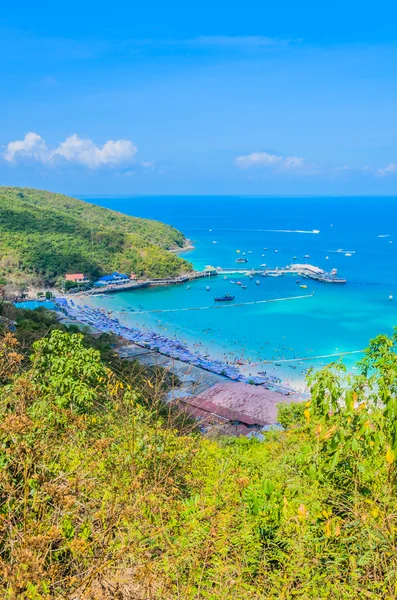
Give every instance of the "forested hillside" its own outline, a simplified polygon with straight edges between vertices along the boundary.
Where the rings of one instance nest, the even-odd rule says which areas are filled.
[[[92,278],[116,270],[127,273],[134,272],[140,276],[157,277],[176,275],[191,269],[191,265],[166,250],[181,248],[186,242],[184,235],[173,227],[154,221],[132,217],[59,194],[33,189],[0,187],[0,274],[8,283],[38,280],[51,285],[67,272],[81,272]]]
[[[135,380],[108,361],[81,336],[56,329],[44,337],[38,335],[40,318],[25,314],[17,318],[16,337],[32,349],[27,353],[12,334],[4,332],[0,342],[0,597],[9,599],[44,600],[69,598],[75,600],[177,600],[266,600],[325,599],[334,600],[395,599],[397,594],[397,504],[396,493],[397,407],[397,361],[393,346],[397,340],[381,336],[372,341],[360,366],[360,374],[348,378],[340,366],[325,369],[311,380],[312,399],[307,405],[286,407],[279,413],[285,431],[268,433],[264,441],[229,438],[206,440],[162,408],[160,387],[154,373]],[[32,347],[28,329],[34,329],[36,340]]]

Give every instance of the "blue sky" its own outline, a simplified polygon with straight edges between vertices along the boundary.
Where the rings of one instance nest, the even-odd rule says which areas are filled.
[[[75,194],[397,194],[397,9],[394,2],[316,2],[212,1],[90,2],[21,2],[2,10],[0,21],[0,183],[6,185],[24,185]]]

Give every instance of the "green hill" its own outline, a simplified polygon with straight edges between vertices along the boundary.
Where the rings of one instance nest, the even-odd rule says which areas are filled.
[[[128,273],[135,272],[140,276],[155,277],[174,276],[192,269],[191,265],[168,251],[182,248],[186,242],[184,235],[174,228],[159,222],[129,216],[63,195],[35,189],[23,188],[0,187],[0,273],[9,282],[30,282],[35,278],[46,284],[52,284],[67,272],[82,272],[90,277],[96,277],[115,270]]]

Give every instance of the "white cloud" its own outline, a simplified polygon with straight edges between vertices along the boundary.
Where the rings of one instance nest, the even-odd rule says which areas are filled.
[[[93,169],[106,165],[112,166],[132,162],[137,152],[136,146],[129,140],[109,140],[102,147],[98,146],[89,138],[81,138],[76,134],[72,135],[58,145],[54,150],[50,150],[41,136],[35,133],[28,133],[23,140],[15,141],[9,143],[3,156],[6,161],[13,162],[22,159],[29,159],[46,164],[53,163],[60,159],[86,166]]]
[[[97,168],[103,165],[118,164],[129,161],[135,157],[137,149],[131,141],[127,140],[107,141],[102,147],[98,147],[90,138],[80,138],[76,133],[61,143],[58,148],[54,151],[53,156],[60,156],[68,161],[82,164],[91,168]]]
[[[41,136],[33,132],[29,132],[25,136],[23,140],[12,141],[7,144],[6,150],[3,155],[5,160],[9,162],[14,162],[20,158],[29,158],[44,163],[48,162],[50,159],[49,152],[45,142]]]
[[[242,169],[248,169],[254,167],[263,167],[271,168],[274,170],[298,170],[309,166],[302,157],[290,156],[284,157],[279,155],[266,153],[267,152],[256,152],[246,155],[238,156],[235,160],[235,165]]]
[[[389,174],[392,174],[397,172],[397,164],[395,163],[389,163],[387,166],[381,169],[378,169],[376,172],[377,175],[381,176],[385,176]]]

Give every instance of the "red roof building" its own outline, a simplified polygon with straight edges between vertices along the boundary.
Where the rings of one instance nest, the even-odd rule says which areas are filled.
[[[277,404],[283,402],[290,402],[294,400],[280,393],[271,391],[261,386],[254,386],[238,382],[217,384],[195,396],[180,398],[175,402],[179,407],[192,417],[208,425],[229,423],[238,426],[239,430],[236,434],[245,435],[255,428],[261,428],[267,425],[277,424]]]
[[[76,283],[85,281],[85,277],[84,274],[78,273],[74,274],[66,274],[65,276],[65,280],[68,281],[76,282]]]

